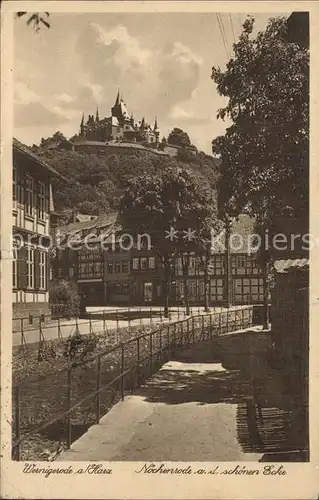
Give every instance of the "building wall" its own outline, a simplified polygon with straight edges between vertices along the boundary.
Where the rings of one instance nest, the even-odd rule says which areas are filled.
[[[146,303],[155,304],[163,304],[163,271],[160,260],[154,250],[142,250],[133,249],[129,251],[112,251],[111,244],[108,250],[98,254],[86,252],[87,256],[83,261],[80,251],[76,260],[75,256],[65,264],[63,260],[58,264],[60,271],[54,274],[59,278],[68,277],[70,267],[75,269],[71,276],[76,277],[81,288],[90,283],[90,294],[98,295],[95,300],[99,300],[101,305],[127,303],[139,305]],[[263,303],[263,286],[262,273],[253,256],[245,254],[231,255],[231,274],[232,300],[234,304],[242,304]],[[185,296],[185,279],[187,283],[189,302],[193,304],[204,304],[205,290],[204,271],[199,257],[193,253],[190,257],[190,263],[186,277],[184,278],[180,258],[176,259],[175,268],[170,289],[170,302],[174,304],[183,303]],[[209,304],[214,305],[223,304],[227,302],[226,290],[225,255],[221,253],[214,256],[211,263],[209,281]],[[79,266],[87,266],[89,272],[84,276],[79,273]],[[104,293],[102,297],[99,282],[104,282]],[[93,273],[98,260],[99,274]],[[68,251],[64,254],[68,256]]]
[[[29,161],[20,154],[14,151],[13,158],[13,183],[12,187],[13,195],[12,222],[13,226],[12,275],[12,293],[13,317],[22,317],[29,314],[48,314],[49,310],[48,284],[50,277],[49,247],[50,223],[50,181],[46,171],[39,165],[35,165],[34,161]]]

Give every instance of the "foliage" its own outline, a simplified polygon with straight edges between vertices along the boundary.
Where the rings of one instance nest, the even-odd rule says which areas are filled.
[[[20,18],[24,16],[29,15],[29,17],[27,21],[27,25],[30,26],[30,24],[37,33],[39,31],[42,24],[48,28],[50,28],[50,24],[48,21],[48,19],[50,15],[48,12],[44,12],[44,15],[38,12],[32,13],[31,15],[27,12],[17,12],[16,15],[17,18]]]
[[[77,289],[75,284],[64,280],[56,281],[51,284],[49,294],[49,298],[51,306],[57,305],[63,307],[64,314],[69,317],[76,316],[79,309],[80,299]]]
[[[309,52],[307,48],[287,42],[285,18],[271,18],[264,32],[259,32],[256,37],[252,38],[254,19],[249,17],[245,22],[238,43],[234,44],[234,58],[229,61],[225,72],[218,68],[212,68],[212,78],[216,84],[219,93],[229,99],[227,105],[219,110],[218,117],[231,119],[233,123],[226,131],[225,135],[216,138],[213,142],[213,150],[221,157],[221,173],[219,181],[219,206],[222,217],[226,220],[245,211],[256,219],[256,231],[263,236],[259,256],[260,263],[263,268],[265,305],[268,299],[268,289],[269,263],[272,255],[265,247],[265,230],[274,232],[285,221],[289,221],[290,230],[297,233],[307,232],[308,222],[308,200],[309,122]]]
[[[220,205],[224,213],[237,216],[243,209],[256,217],[259,223],[272,220],[282,216],[294,217],[298,214],[303,229],[305,215],[308,210],[308,178],[309,124],[308,119],[309,69],[309,54],[307,49],[286,41],[286,22],[284,18],[270,19],[265,32],[259,32],[256,38],[252,40],[253,19],[247,19],[243,26],[243,32],[234,48],[235,57],[229,61],[225,71],[213,68],[212,77],[220,94],[229,98],[227,106],[219,110],[219,118],[229,117],[233,122],[224,136],[217,137],[213,143],[214,151],[220,155],[222,163],[219,187]]]
[[[163,286],[165,301],[165,309],[167,313],[169,288],[174,271],[175,260],[178,255],[182,258],[183,275],[187,273],[189,261],[189,252],[196,250],[204,222],[214,221],[214,211],[213,194],[211,190],[205,186],[204,179],[198,173],[191,172],[185,168],[169,168],[152,176],[147,174],[131,179],[121,200],[120,209],[120,218],[124,231],[128,231],[132,234],[146,233],[150,236],[152,245],[156,250],[163,266]],[[192,232],[190,238],[187,237],[188,231]],[[185,288],[187,303],[187,291]]]
[[[55,144],[60,136],[58,131],[50,138],[42,139],[40,146],[33,145],[33,150],[70,181],[66,182],[55,178],[53,186],[55,209],[60,212],[74,209],[82,213],[98,214],[118,208],[119,200],[131,178],[145,174],[153,175],[170,167],[174,168],[185,167],[197,174],[202,176],[203,182],[215,189],[218,175],[218,166],[216,161],[207,155],[191,156],[184,161],[147,152],[134,151],[117,154],[106,153],[105,155],[58,149],[50,146]]]
[[[169,134],[167,139],[167,143],[183,147],[191,146],[191,142],[189,137],[187,133],[182,130],[182,129],[175,127]]]

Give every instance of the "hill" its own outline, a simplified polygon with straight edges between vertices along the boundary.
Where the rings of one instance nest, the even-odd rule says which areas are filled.
[[[117,209],[119,200],[130,178],[141,175],[145,173],[152,174],[169,167],[185,167],[200,177],[202,182],[211,186],[215,191],[218,174],[218,163],[214,158],[203,153],[199,153],[195,156],[182,149],[178,153],[174,158],[157,156],[150,153],[132,150],[126,154],[111,154],[105,155],[85,152],[33,146],[33,150],[42,157],[67,179],[67,182],[55,180],[53,185],[55,205],[56,210],[60,212],[70,212],[70,210],[76,210],[82,213],[98,214]]]

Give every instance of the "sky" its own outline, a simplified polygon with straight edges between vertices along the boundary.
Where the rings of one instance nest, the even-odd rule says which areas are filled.
[[[211,155],[211,140],[224,133],[227,123],[216,117],[218,111],[227,101],[217,93],[216,86],[210,77],[212,66],[224,68],[228,59],[215,13],[101,13],[97,14],[79,13],[66,14],[52,13],[50,17],[51,29],[42,28],[38,34],[28,26],[23,18],[14,20],[14,136],[29,146],[59,130],[69,137],[78,132],[82,114],[95,114],[98,105],[100,118],[109,116],[119,88],[128,109],[137,121],[145,117],[148,123],[153,124],[156,115],[162,135],[167,136],[172,127],[179,127],[188,133],[192,142],[201,150]],[[277,14],[256,14],[247,12],[238,14],[221,13],[229,49],[232,54],[232,44],[239,36],[242,23],[248,14],[255,16],[255,31],[264,30],[268,20]]]

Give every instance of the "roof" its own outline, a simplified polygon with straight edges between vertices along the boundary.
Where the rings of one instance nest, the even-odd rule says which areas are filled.
[[[62,179],[66,180],[67,179],[58,172],[50,165],[46,162],[30,148],[16,139],[17,138],[13,138],[13,148],[32,159],[33,160],[39,165],[51,172],[54,175],[61,178]]]
[[[60,237],[64,239],[67,238],[68,240],[80,235],[84,231],[92,231],[92,235],[94,234],[96,229],[98,229],[104,234],[108,234],[117,227],[116,221],[117,222],[118,212],[110,212],[107,214],[102,214],[98,216],[93,220],[89,220],[80,222],[71,223],[64,226],[60,226],[58,229],[60,234]]]
[[[76,216],[77,222],[84,222],[96,220],[97,216],[93,215],[77,213]]]
[[[284,274],[293,271],[308,271],[309,269],[309,259],[305,258],[300,258],[302,259],[292,259],[278,260],[274,262],[274,267],[277,273],[282,274]]]
[[[230,250],[232,254],[243,254],[256,253],[257,250],[256,245],[253,241],[252,235],[254,234],[254,228],[255,220],[247,215],[243,214],[238,217],[239,220],[233,219],[231,225],[231,229]],[[212,253],[221,253],[225,252],[225,229],[220,237],[220,233],[216,234],[215,238],[216,239],[212,238]]]

